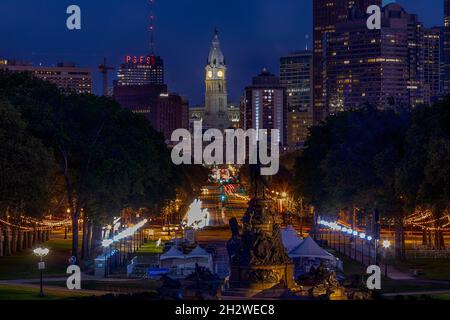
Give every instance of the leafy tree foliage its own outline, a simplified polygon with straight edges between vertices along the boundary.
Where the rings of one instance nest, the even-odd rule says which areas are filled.
[[[26,74],[12,74],[0,72],[0,97],[9,100],[22,115],[34,135],[43,141],[46,146],[52,148],[57,164],[57,170],[64,178],[68,204],[72,215],[73,241],[72,255],[78,257],[78,221],[84,209],[85,217],[112,217],[125,208],[139,208],[146,207],[155,211],[167,201],[175,197],[175,190],[179,183],[178,172],[170,160],[170,154],[161,135],[154,130],[145,118],[123,109],[112,99],[90,95],[62,95],[53,85],[33,78]]]
[[[411,213],[418,207],[430,208],[438,220],[450,206],[450,109],[450,97],[447,98],[431,107],[421,107],[411,112],[381,111],[368,106],[355,111],[344,112],[329,118],[320,126],[314,127],[303,151],[296,161],[294,180],[297,194],[305,198],[322,215],[328,214],[335,215],[340,211],[360,211],[364,212],[378,210],[382,212],[382,216],[393,220],[396,225],[397,257],[404,257],[403,223],[405,215]],[[443,237],[436,225],[436,247],[443,247]]]
[[[20,113],[9,104],[4,102],[0,102],[0,215],[8,214],[14,217],[25,214],[31,215],[39,217],[45,212],[51,195],[51,188],[54,165],[54,160],[51,151],[47,148],[37,139],[30,135],[26,124],[21,118]]]

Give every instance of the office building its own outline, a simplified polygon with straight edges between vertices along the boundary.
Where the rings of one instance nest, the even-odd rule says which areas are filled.
[[[163,134],[166,141],[169,144],[172,132],[177,129],[188,127],[188,102],[183,98],[176,94],[169,93],[166,85],[147,84],[149,85],[139,85],[115,86],[113,95],[117,102],[124,108],[131,110],[132,112],[144,115],[150,122],[153,128]]]
[[[432,103],[436,102],[441,96],[442,91],[441,84],[441,38],[442,28],[438,27],[433,28],[428,28],[424,29],[423,42],[423,58],[424,80],[425,101]]]
[[[423,27],[416,15],[408,14],[400,5],[393,3],[384,7],[382,11],[382,30],[369,30],[366,26],[366,13],[360,10],[353,10],[346,22],[337,24],[335,32],[327,34],[326,40],[325,77],[325,98],[327,111],[332,114],[342,111],[360,108],[365,104],[372,104],[382,109],[389,108],[412,108],[423,103],[427,104],[431,98],[431,89],[427,89],[425,81],[424,54],[424,34]]]
[[[241,106],[241,127],[245,130],[253,128],[257,130],[262,129],[267,129],[270,141],[275,140],[282,145],[287,145],[287,101],[286,88],[281,85],[278,77],[264,69],[259,75],[253,78],[252,85],[245,88],[244,97]],[[272,137],[270,133],[270,129],[278,129],[280,134],[276,137]]]
[[[11,60],[5,60],[0,60],[0,68],[12,72],[26,72],[30,73],[37,78],[53,83],[64,93],[74,93],[79,94],[92,93],[92,74],[90,69],[77,67],[72,63],[59,63],[55,66],[34,66],[30,63]]]
[[[312,95],[312,51],[297,51],[280,58],[280,84],[286,88],[287,100],[287,120],[288,124],[287,133],[287,142],[289,146],[300,146],[308,137],[308,130],[313,124]]]
[[[313,117],[316,124],[323,120],[327,116],[326,103],[326,93],[324,85],[325,61],[326,53],[325,49],[326,35],[335,31],[336,24],[347,21],[350,12],[352,7],[356,6],[360,8],[364,11],[372,4],[381,6],[382,0],[313,0],[313,45],[314,49],[313,58]]]
[[[164,63],[161,57],[152,55],[142,56],[134,56],[128,55],[124,58],[124,62],[120,66],[117,73],[117,79],[114,84],[116,86],[141,85],[146,85],[153,84],[160,85],[164,84]]]
[[[450,94],[450,0],[444,0],[444,17],[443,40],[443,66],[442,64],[443,70],[443,82],[442,87],[443,94]]]

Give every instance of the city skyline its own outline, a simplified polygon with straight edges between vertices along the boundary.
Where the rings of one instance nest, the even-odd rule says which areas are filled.
[[[286,0],[275,7],[267,0],[260,1],[250,0],[246,7],[241,8],[239,2],[233,1],[224,6],[217,3],[219,10],[210,10],[211,6],[204,6],[200,1],[193,5],[183,0],[177,2],[177,10],[173,11],[173,1],[157,2],[155,8],[156,40],[155,53],[165,59],[166,69],[165,79],[170,89],[186,97],[192,105],[203,104],[204,86],[203,88],[204,69],[213,29],[218,26],[221,36],[223,51],[227,58],[230,101],[237,104],[245,86],[264,66],[278,75],[279,65],[279,57],[305,48],[305,33],[310,34],[308,45],[311,49],[312,37],[311,32],[312,26],[311,15],[307,15],[304,19],[298,19],[297,12],[312,12],[312,2]],[[68,31],[65,27],[67,0],[57,4],[46,0],[41,4],[42,13],[38,18],[35,14],[36,8],[27,0],[19,5],[10,0],[6,0],[2,9],[13,14],[6,15],[0,23],[0,35],[7,45],[0,50],[0,57],[29,61],[35,64],[54,65],[61,61],[71,61],[79,66],[93,68],[94,92],[99,95],[102,91],[101,76],[96,69],[105,55],[108,59],[109,63],[117,68],[127,54],[136,55],[148,54],[150,48],[150,36],[148,30],[148,17],[150,10],[147,0],[137,1],[132,4],[113,3],[106,8],[83,0],[76,2],[82,8],[82,31]],[[431,0],[435,5],[416,0],[398,1],[408,12],[417,13],[426,26],[443,25],[443,9],[435,10],[432,8],[443,8],[443,0]],[[32,26],[38,24],[41,31],[30,32]],[[117,72],[111,72],[109,81],[111,86]],[[184,55],[180,55],[177,46],[181,47]],[[14,22],[8,17],[15,17]]]

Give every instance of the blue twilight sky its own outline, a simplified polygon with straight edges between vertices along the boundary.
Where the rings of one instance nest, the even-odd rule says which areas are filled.
[[[280,56],[294,50],[305,49],[305,33],[312,33],[312,0],[157,0],[154,7],[156,30],[156,52],[164,58],[166,67],[166,80],[170,90],[186,96],[192,105],[202,103],[204,87],[204,68],[214,27],[219,27],[223,50],[227,59],[230,100],[238,101],[243,89],[262,68],[266,67],[274,73],[278,73],[278,61]],[[111,64],[118,65],[126,54],[140,55],[148,53],[149,33],[148,29],[150,9],[148,0],[0,0],[0,58],[13,58],[52,66],[59,61],[71,61],[79,65],[95,68],[105,55]],[[428,26],[443,25],[443,0],[398,0],[410,13],[418,13],[421,20]],[[82,31],[68,31],[66,27],[66,8],[72,4],[80,5],[82,12]],[[94,88],[96,93],[101,93],[100,76],[95,72]]]

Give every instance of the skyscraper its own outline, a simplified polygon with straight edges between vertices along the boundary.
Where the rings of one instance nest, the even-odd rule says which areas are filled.
[[[120,66],[117,73],[117,79],[115,82],[115,86],[142,85],[155,84],[160,85],[164,84],[164,63],[161,57],[152,55],[142,56],[135,56],[127,55],[124,60],[124,61]]]
[[[424,80],[425,101],[433,103],[439,99],[441,95],[441,58],[441,27],[436,27],[434,28],[428,28],[424,29],[423,42],[423,50],[424,54],[423,58]]]
[[[407,87],[409,91],[409,106],[414,107],[421,104],[429,104],[430,101],[426,99],[426,95],[428,99],[430,95],[426,93],[427,88],[424,82],[424,26],[419,20],[418,15],[408,13],[398,4],[391,4],[387,7],[391,8],[388,12],[384,14],[384,19],[397,19],[396,22],[406,22],[407,26],[408,42],[408,59],[407,57],[408,72]],[[397,26],[391,23],[391,28],[397,28]]]
[[[218,31],[216,28],[205,69],[205,102],[204,121],[203,126],[206,128],[214,128],[222,130],[229,128],[229,122],[227,108],[227,101],[228,97],[227,88],[227,71],[225,59],[221,49]]]
[[[381,6],[382,0],[313,0],[313,43],[314,47],[313,64],[313,112],[314,122],[318,123],[326,117],[327,112],[325,104],[326,96],[324,85],[324,58],[326,54],[324,45],[327,33],[334,32],[337,23],[344,22],[348,19],[350,9],[355,5],[365,11],[369,6],[373,4]]]
[[[269,72],[265,68],[259,75],[253,78],[252,85],[245,88],[244,98],[241,107],[241,126],[244,130],[251,129],[268,129],[269,139],[274,139],[282,145],[287,145],[287,100],[285,87],[280,84],[279,78]],[[279,136],[275,137],[271,137],[271,129],[279,129]]]
[[[280,58],[280,84],[286,88],[287,98],[287,118],[288,116],[287,141],[288,145],[295,146],[300,144],[305,141],[308,135],[308,128],[313,125],[312,104],[312,51],[297,51]]]
[[[443,94],[450,94],[450,0],[444,0],[444,37],[443,60]]]
[[[331,114],[341,111],[359,108],[366,103],[370,103],[382,109],[396,107],[409,107],[419,103],[419,98],[424,86],[423,79],[419,78],[423,75],[423,50],[415,50],[416,46],[422,47],[422,43],[415,30],[418,24],[416,16],[407,14],[399,4],[390,4],[382,9],[382,30],[369,30],[366,26],[366,17],[362,11],[354,11],[349,20],[336,26],[336,31],[327,35],[326,50],[326,69],[325,74],[326,106]]]

